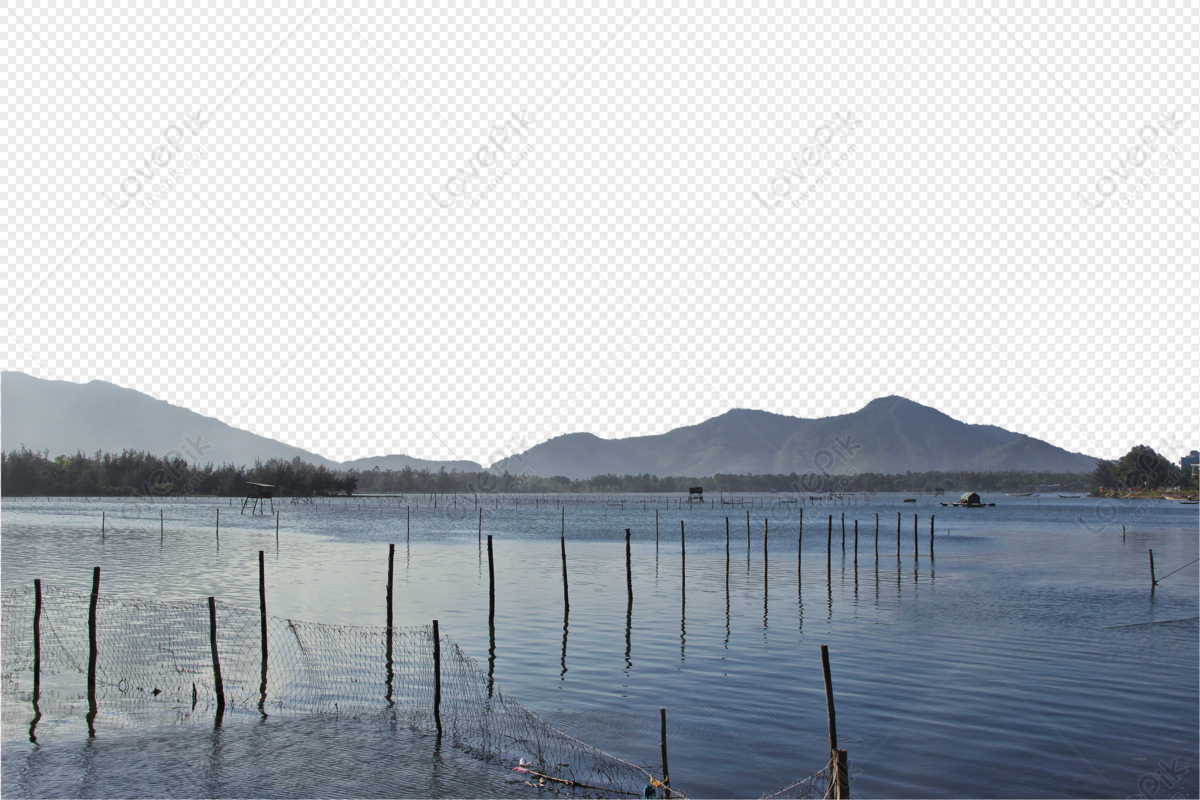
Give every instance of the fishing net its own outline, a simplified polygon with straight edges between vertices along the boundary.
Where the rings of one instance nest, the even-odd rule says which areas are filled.
[[[447,636],[440,636],[440,701],[435,715],[435,647],[433,626],[393,627],[389,641],[387,627],[335,625],[266,617],[266,658],[263,652],[263,618],[260,612],[216,603],[217,641],[225,713],[385,716],[421,731],[435,732],[439,722],[444,739],[481,759],[515,769],[535,785],[578,796],[683,796],[661,785],[648,769],[607,754],[554,728],[505,693]],[[207,601],[156,602],[100,595],[96,613],[96,707],[105,724],[124,727],[157,714],[186,715],[216,712],[218,696],[210,642],[210,613]],[[86,676],[89,662],[89,594],[43,585],[40,620],[40,673],[44,688],[51,675]],[[26,587],[3,593],[1,661],[6,718],[32,699],[34,589]],[[80,697],[43,692],[40,707],[58,703],[55,713],[83,713],[89,708]]]
[[[770,795],[764,795],[763,800],[781,800],[830,798],[834,797],[836,761],[832,758],[830,762],[822,769]]]

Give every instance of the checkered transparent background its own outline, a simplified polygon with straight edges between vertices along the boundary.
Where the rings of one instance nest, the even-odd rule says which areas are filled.
[[[583,430],[610,437],[657,433],[743,406],[808,417],[851,412],[878,395],[901,394],[969,422],[996,424],[1104,458],[1146,441],[1171,457],[1199,445],[1196,254],[1200,252],[1196,16],[1190,4],[1002,8],[989,5],[612,5],[601,8],[391,8],[351,2],[278,8],[10,7],[0,37],[4,86],[4,367],[58,380],[108,380],[338,460],[394,452],[489,462],[557,434]],[[527,139],[492,168],[478,202],[444,207],[433,199],[488,141],[489,130],[520,112],[529,114]],[[850,113],[859,123],[832,142],[838,160],[800,202],[769,208],[757,199],[838,117]],[[1137,143],[1140,129],[1171,113],[1186,120],[1100,209],[1082,201]],[[124,209],[106,204],[192,113],[209,120],[174,156],[172,185],[160,171]]]

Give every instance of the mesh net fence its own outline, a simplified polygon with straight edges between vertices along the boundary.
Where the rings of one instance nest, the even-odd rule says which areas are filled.
[[[763,800],[814,800],[824,798],[831,798],[835,796],[836,774],[836,761],[832,758],[824,768],[774,793],[763,796]]]
[[[650,770],[599,750],[551,726],[501,690],[478,665],[444,634],[435,648],[433,625],[388,628],[304,622],[267,616],[265,659],[261,612],[215,603],[217,643],[225,713],[385,715],[424,732],[440,729],[447,740],[475,756],[527,774],[531,784],[582,796],[683,796],[662,786]],[[210,640],[210,610],[207,600],[158,602],[100,595],[96,604],[96,707],[108,724],[131,725],[146,715],[216,711],[218,694]],[[40,620],[40,672],[44,686],[50,675],[87,675],[90,655],[89,619],[91,595],[42,585]],[[29,586],[3,592],[1,665],[8,709],[15,695],[31,699],[34,658],[35,590]],[[435,715],[435,649],[440,659],[440,698]],[[78,701],[64,703],[67,712],[88,709]]]

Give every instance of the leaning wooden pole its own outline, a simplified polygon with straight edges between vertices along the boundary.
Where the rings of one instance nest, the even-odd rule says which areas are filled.
[[[1152,593],[1157,584],[1155,575],[1155,571],[1154,558],[1152,548],[1149,551],[1150,568],[1152,581]]]
[[[89,736],[95,737],[94,721],[98,711],[96,692],[96,679],[98,659],[97,616],[101,568],[97,565],[93,572],[92,592],[90,597],[88,622],[89,632],[89,655],[87,681],[88,702],[89,708],[87,715]]]
[[[215,597],[209,595],[208,600],[210,628],[210,647],[214,678],[214,685],[216,696],[216,715],[219,721],[224,712],[225,704],[224,690],[219,658],[217,639],[217,623],[215,601]]]

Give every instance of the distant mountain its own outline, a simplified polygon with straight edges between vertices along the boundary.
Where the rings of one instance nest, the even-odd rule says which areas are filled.
[[[400,471],[407,467],[417,470],[428,469],[435,472],[444,467],[447,471],[472,472],[478,472],[482,470],[482,466],[476,462],[468,461],[433,461],[397,454],[393,455],[369,457],[343,462],[338,466],[343,469],[352,469],[360,471],[369,471],[377,468],[382,471],[390,470]]]
[[[14,371],[0,373],[0,448],[7,452],[24,446],[35,451],[49,450],[51,456],[99,451],[118,452],[125,448],[149,452],[161,456],[176,452],[190,463],[252,465],[256,459],[299,457],[302,461],[338,469],[402,469],[405,465],[417,469],[479,471],[482,466],[467,461],[441,462],[396,455],[361,459],[341,464],[320,455],[236,428],[137,391],[98,380],[83,384],[45,380]]]
[[[679,428],[660,435],[608,440],[586,433],[564,434],[493,465],[492,469],[550,477],[560,475],[575,479],[608,473],[701,476],[717,474],[785,474],[815,471],[896,473],[945,470],[1089,472],[1095,469],[1096,458],[1064,450],[1034,438],[992,426],[967,424],[903,397],[878,398],[857,412],[833,417],[807,419],[739,408],[696,425]]]
[[[788,474],[814,471],[899,473],[944,470],[1091,472],[1097,459],[996,427],[961,423],[936,410],[899,397],[885,397],[852,414],[816,419],[805,419],[752,410],[736,409],[701,423],[654,436],[607,440],[585,432],[561,436],[493,464],[493,469],[551,477],[587,478],[600,474],[650,474],[700,477],[719,473]],[[430,461],[402,455],[377,456],[340,463],[310,452],[263,437],[132,390],[97,380],[84,384],[45,380],[16,372],[0,372],[0,445],[6,452],[23,446],[55,455],[141,449],[160,456],[176,452],[191,463],[248,465],[275,457],[300,460],[337,469],[422,469],[473,472],[483,468],[471,461]]]

